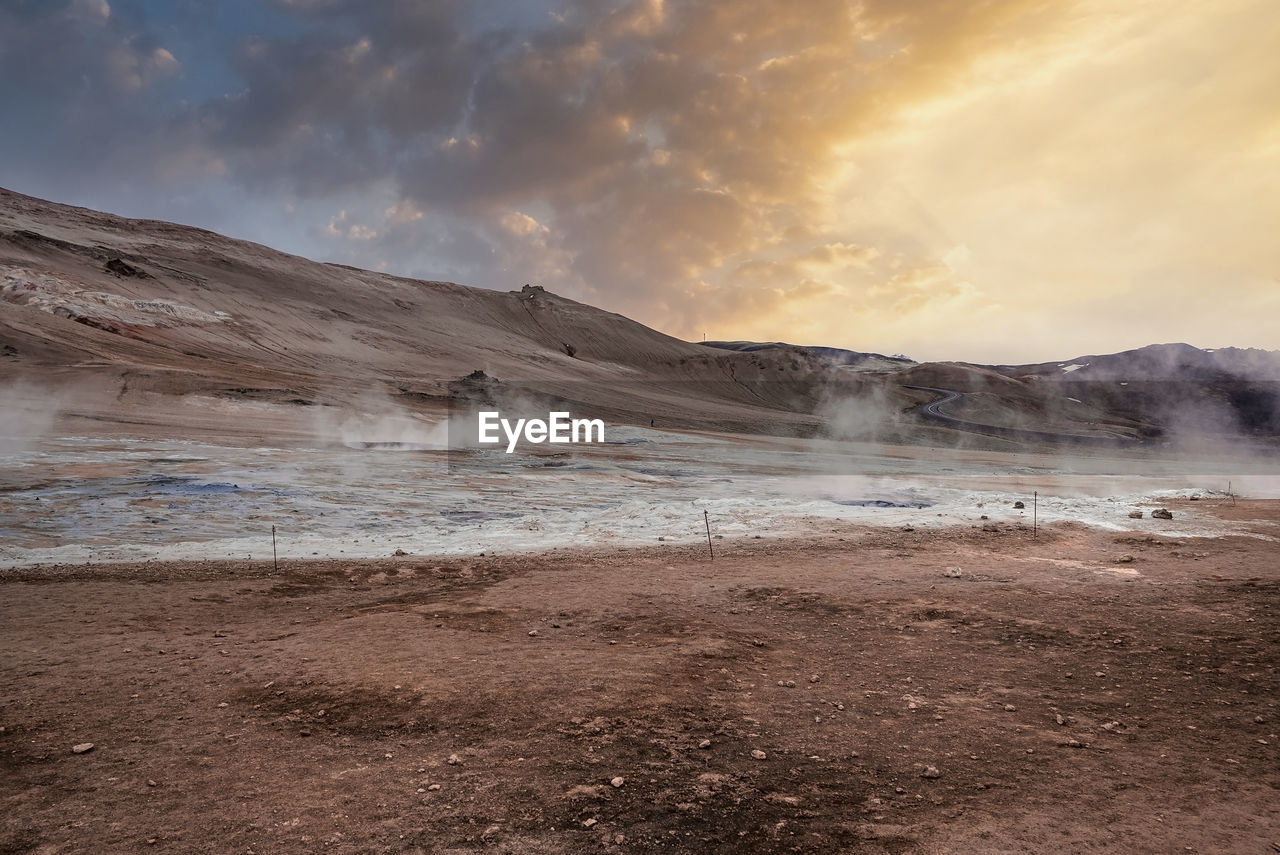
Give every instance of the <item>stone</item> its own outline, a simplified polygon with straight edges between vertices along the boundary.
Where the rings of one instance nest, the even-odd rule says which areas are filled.
[[[920,776],[927,779],[936,779],[941,777],[940,771],[934,766],[929,765],[925,767]]]
[[[408,555],[402,548],[398,548],[394,551],[393,556],[398,557],[403,557]]]
[[[1172,512],[1164,508],[1159,508],[1151,512],[1152,518],[1157,519],[1172,520],[1173,516]]]
[[[1134,510],[1129,512],[1128,516],[1132,519],[1140,519],[1144,518],[1144,512],[1140,510]]]
[[[954,567],[947,567],[943,573],[945,577],[952,578],[958,578],[962,576],[963,572],[961,568],[952,566]]]
[[[1025,509],[1025,504],[1021,501],[1016,501],[1012,505],[1013,509]]]
[[[767,758],[767,754],[763,751],[758,749],[751,750],[751,757],[756,760],[763,760]]]
[[[1003,705],[1004,711],[1011,712],[1016,711],[1016,706],[1008,703]]]
[[[610,784],[615,788],[620,788],[625,784],[625,779],[621,776],[616,776],[610,780]]]
[[[1121,564],[1132,563],[1135,561],[1135,557],[1131,554],[1123,554],[1115,559],[1115,562]]]
[[[462,765],[463,761],[456,753],[449,755],[446,761],[447,765],[455,766]]]
[[[93,750],[95,746],[94,743],[86,742],[84,743],[77,744],[72,747],[72,752],[75,754],[83,754]]]
[[[441,785],[437,783],[428,786],[426,789],[431,792],[439,791],[441,789]]]
[[[698,749],[706,749],[710,748],[712,744],[711,740],[707,739],[702,739],[698,744]]]
[[[598,823],[598,820],[594,818],[589,818],[582,822],[583,828],[590,828],[594,826]]]
[[[118,277],[139,278],[150,278],[149,274],[137,267],[119,258],[111,258],[104,265],[106,271]]]

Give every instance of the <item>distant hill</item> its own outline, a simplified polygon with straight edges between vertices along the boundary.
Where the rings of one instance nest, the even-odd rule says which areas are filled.
[[[1201,349],[1185,343],[1157,344],[1113,354],[1082,356],[1060,361],[1016,366],[989,366],[992,371],[1028,384],[1051,385],[1072,399],[1121,419],[1159,425],[1170,434],[1186,436],[1231,435],[1272,438],[1280,435],[1280,351],[1233,348]]]
[[[988,367],[1013,377],[1039,377],[1076,382],[1086,380],[1100,381],[1213,380],[1228,377],[1244,380],[1280,381],[1280,351],[1229,347],[1212,349],[1202,349],[1183,343],[1157,344],[1112,354],[1081,356],[1059,361],[1017,366],[1004,365]]]
[[[742,352],[758,353],[765,352],[797,352],[831,365],[845,366],[866,371],[896,371],[917,364],[904,355],[887,356],[876,353],[856,351],[832,347],[794,345],[780,342],[720,341],[708,341],[700,343],[707,347]]]

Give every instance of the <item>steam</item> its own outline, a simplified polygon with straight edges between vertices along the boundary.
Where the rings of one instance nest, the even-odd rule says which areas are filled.
[[[837,388],[829,385],[820,397],[814,414],[826,423],[826,432],[830,439],[878,442],[888,441],[897,434],[901,426],[901,415],[897,407],[890,401],[886,388],[880,385],[859,384],[851,388]]]
[[[39,388],[26,382],[14,381],[0,387],[0,453],[20,453],[33,447],[52,433],[53,427],[63,407],[63,395],[45,388]]]
[[[384,395],[371,392],[359,398],[348,407],[335,412],[328,408],[315,414],[313,431],[318,443],[324,446],[340,445],[355,449],[408,450],[445,450],[448,446],[449,429],[447,420],[433,420],[399,406]]]

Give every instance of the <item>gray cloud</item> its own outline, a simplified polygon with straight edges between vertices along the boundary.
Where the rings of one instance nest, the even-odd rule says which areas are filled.
[[[1043,122],[1012,134],[999,107],[1005,69],[1051,81],[1053,70],[1107,50],[1109,33],[1143,32],[1122,16],[1096,16],[1088,1],[993,0],[981,3],[814,0],[799,8],[788,0],[617,0],[613,2],[514,0],[271,0],[276,25],[210,34],[210,43],[231,45],[219,57],[227,91],[190,97],[182,84],[210,71],[189,63],[137,0],[0,0],[0,108],[23,119],[0,143],[0,180],[21,190],[152,216],[170,215],[307,254],[380,269],[507,288],[532,280],[688,336],[714,324],[731,339],[760,329],[767,338],[829,336],[844,330],[831,306],[856,305],[863,334],[894,323],[894,335],[951,333],[954,312],[1017,302],[973,284],[987,248],[1009,228],[994,205],[973,252],[918,209],[899,204],[894,182],[912,178],[884,144],[924,150],[921,139],[940,139],[922,173],[950,192],[939,206],[954,222],[990,173],[1007,182],[1018,170],[1057,188],[1037,150],[1058,132]],[[946,134],[954,127],[986,129],[995,158],[980,146],[946,152]],[[993,99],[982,110],[938,120],[928,112],[976,93]],[[1089,166],[1058,153],[1055,167],[1069,182]],[[896,351],[900,343],[845,339],[821,342]],[[188,10],[187,25],[219,26],[216,17]],[[1108,109],[1122,117],[1133,111],[1120,96]]]

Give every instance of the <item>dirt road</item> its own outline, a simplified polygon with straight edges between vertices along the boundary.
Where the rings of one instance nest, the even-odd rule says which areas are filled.
[[[710,563],[704,550],[676,546],[624,552],[555,552],[539,557],[291,562],[276,575],[267,564],[189,563],[3,571],[0,585],[0,852],[364,853],[368,852],[1259,853],[1280,842],[1280,596],[1277,543],[1254,537],[1177,541],[1059,525],[1033,539],[1026,529],[917,531],[838,528],[819,541],[723,540]],[[1243,502],[1218,508],[1274,534],[1280,502]]]

